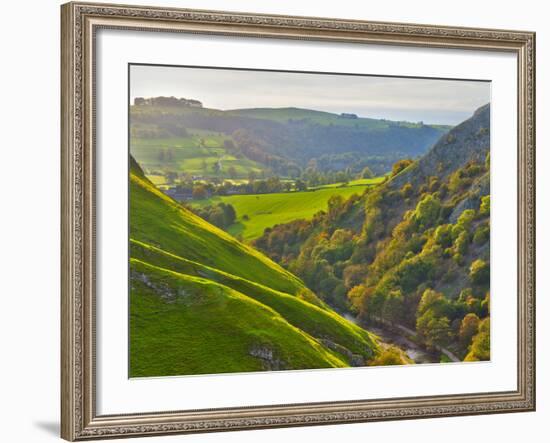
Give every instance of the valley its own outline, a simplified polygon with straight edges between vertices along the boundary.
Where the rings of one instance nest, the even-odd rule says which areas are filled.
[[[261,108],[224,111],[152,99],[142,102],[131,105],[130,178],[130,373],[132,377],[301,369],[489,360],[490,205],[489,106],[482,107],[457,127],[382,120],[296,108]]]

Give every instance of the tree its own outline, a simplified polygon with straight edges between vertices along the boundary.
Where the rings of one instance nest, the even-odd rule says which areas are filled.
[[[459,339],[461,344],[465,349],[469,346],[471,342],[473,337],[477,334],[480,322],[479,317],[473,313],[468,313],[462,320],[459,332]]]
[[[303,191],[307,190],[307,184],[302,180],[298,179],[297,181],[296,179],[295,185],[296,191]]]
[[[480,206],[479,213],[482,216],[489,216],[490,214],[490,195],[486,195],[481,198],[481,202]]]
[[[490,235],[490,230],[489,223],[483,223],[485,224],[480,224],[477,228],[474,234],[473,240],[475,244],[481,245],[483,244],[489,239]]]
[[[367,166],[365,166],[362,171],[360,177],[364,179],[369,179],[373,177],[374,177],[374,175],[370,168]]]
[[[436,223],[439,217],[441,209],[441,203],[439,199],[433,194],[426,194],[420,201],[417,206],[413,214],[413,219],[419,227],[429,227]]]
[[[413,163],[414,163],[412,159],[402,159],[395,163],[392,168],[392,177],[400,173],[401,172]]]
[[[390,291],[384,303],[382,314],[383,318],[388,320],[392,323],[396,323],[402,320],[403,314],[404,298],[400,290],[394,290]]]
[[[224,226],[228,226],[234,223],[236,219],[236,212],[234,208],[231,204],[227,204],[221,203],[218,205],[222,208],[224,215]]]
[[[347,296],[348,300],[355,309],[360,310],[363,304],[364,300],[363,300],[366,293],[367,288],[363,285],[357,285],[348,291]]]
[[[206,187],[203,185],[195,185],[193,188],[192,195],[193,199],[203,199],[207,198],[208,193]]]
[[[402,197],[407,198],[411,196],[413,192],[413,188],[412,184],[408,182],[404,184],[400,191]]]
[[[328,218],[333,221],[337,219],[341,212],[344,205],[344,199],[340,194],[336,194],[329,197],[328,204]]]
[[[362,264],[353,264],[346,267],[343,272],[343,279],[344,283],[347,288],[352,288],[359,284],[363,281],[366,276],[367,272],[367,267]]]
[[[488,263],[481,259],[477,259],[470,265],[470,271],[469,276],[473,283],[480,285],[484,285],[489,283],[490,277],[490,267]]]
[[[489,317],[480,322],[479,328],[479,332],[474,336],[470,350],[465,359],[465,361],[484,361],[490,359],[490,322]]]
[[[472,223],[475,218],[476,215],[474,210],[472,209],[465,209],[461,214],[457,220],[456,225],[460,227],[464,230],[466,231],[470,231]]]
[[[368,364],[371,366],[381,366],[400,365],[408,363],[406,359],[398,348],[394,346],[390,346],[385,349],[383,349],[379,355]]]
[[[424,340],[427,345],[431,347],[438,346],[446,346],[449,342],[452,336],[452,332],[449,319],[445,316],[438,317],[432,309],[428,309],[422,316],[417,319],[416,325],[416,329],[418,333]]]
[[[234,166],[230,166],[228,169],[228,174],[231,179],[235,179],[237,176],[237,172]]]

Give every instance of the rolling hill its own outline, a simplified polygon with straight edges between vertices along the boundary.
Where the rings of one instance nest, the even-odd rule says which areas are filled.
[[[131,152],[142,166],[148,170],[168,168],[172,164],[167,160],[175,158],[181,171],[220,177],[219,171],[214,172],[212,168],[216,157],[225,157],[237,170],[237,176],[242,177],[253,169],[268,169],[281,176],[288,176],[305,167],[313,160],[321,171],[333,171],[351,168],[359,172],[367,164],[376,175],[386,173],[394,162],[405,157],[416,157],[426,152],[450,127],[418,123],[390,121],[381,119],[362,118],[348,114],[341,115],[314,110],[294,108],[266,108],[231,110],[225,111],[200,107],[145,105],[133,105],[130,110],[132,139]],[[189,163],[190,157],[198,161]]]
[[[302,281],[259,252],[199,218],[162,193],[146,178],[138,164],[131,157],[130,193],[130,377],[179,375],[268,370],[343,367],[367,364],[381,352],[376,337],[337,314],[307,289]]]

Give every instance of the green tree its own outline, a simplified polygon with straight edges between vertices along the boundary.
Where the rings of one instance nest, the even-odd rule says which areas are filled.
[[[382,311],[382,315],[384,319],[388,320],[393,323],[397,323],[400,322],[403,316],[404,298],[400,290],[394,290],[389,292],[385,300],[384,305]]]
[[[426,194],[420,201],[417,206],[413,214],[413,220],[416,222],[417,226],[425,228],[432,226],[436,223],[439,217],[441,209],[441,203],[439,199],[433,194]]]
[[[484,285],[489,283],[490,277],[490,267],[488,263],[481,259],[477,259],[470,265],[470,271],[469,276],[473,283],[480,285]]]
[[[490,214],[490,195],[486,195],[481,198],[479,213],[482,216],[489,216]]]
[[[470,350],[465,359],[465,361],[485,361],[490,359],[490,322],[489,317],[480,322],[479,328],[479,332],[474,336]]]

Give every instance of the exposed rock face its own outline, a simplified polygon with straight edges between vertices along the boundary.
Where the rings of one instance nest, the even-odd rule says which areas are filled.
[[[484,162],[490,147],[490,105],[488,104],[476,110],[472,117],[455,127],[445,135],[432,147],[428,153],[417,162],[392,179],[389,184],[393,189],[400,189],[405,183],[410,182],[413,186],[425,181],[427,177],[437,174],[440,180],[444,180],[447,176],[459,168],[465,165],[471,160]]]
[[[259,358],[262,362],[264,370],[271,370],[269,371],[278,370],[283,370],[287,368],[284,362],[276,357],[272,349],[266,346],[259,345],[251,348],[249,354],[254,357]]]
[[[191,294],[187,293],[183,288],[175,288],[162,283],[154,282],[147,274],[131,270],[130,277],[130,282],[138,281],[140,282],[157,294],[168,303],[172,303],[178,300],[182,301],[189,297]]]
[[[353,354],[349,349],[328,339],[322,338],[318,340],[325,346],[330,349],[343,355],[349,360],[350,366],[357,367],[361,366],[365,366],[366,363],[362,355],[357,354]]]
[[[467,197],[458,203],[449,217],[449,222],[452,223],[457,223],[456,222],[464,210],[471,209],[478,210],[479,208],[482,197],[490,193],[490,179],[489,174],[485,174],[480,180],[473,184]]]

